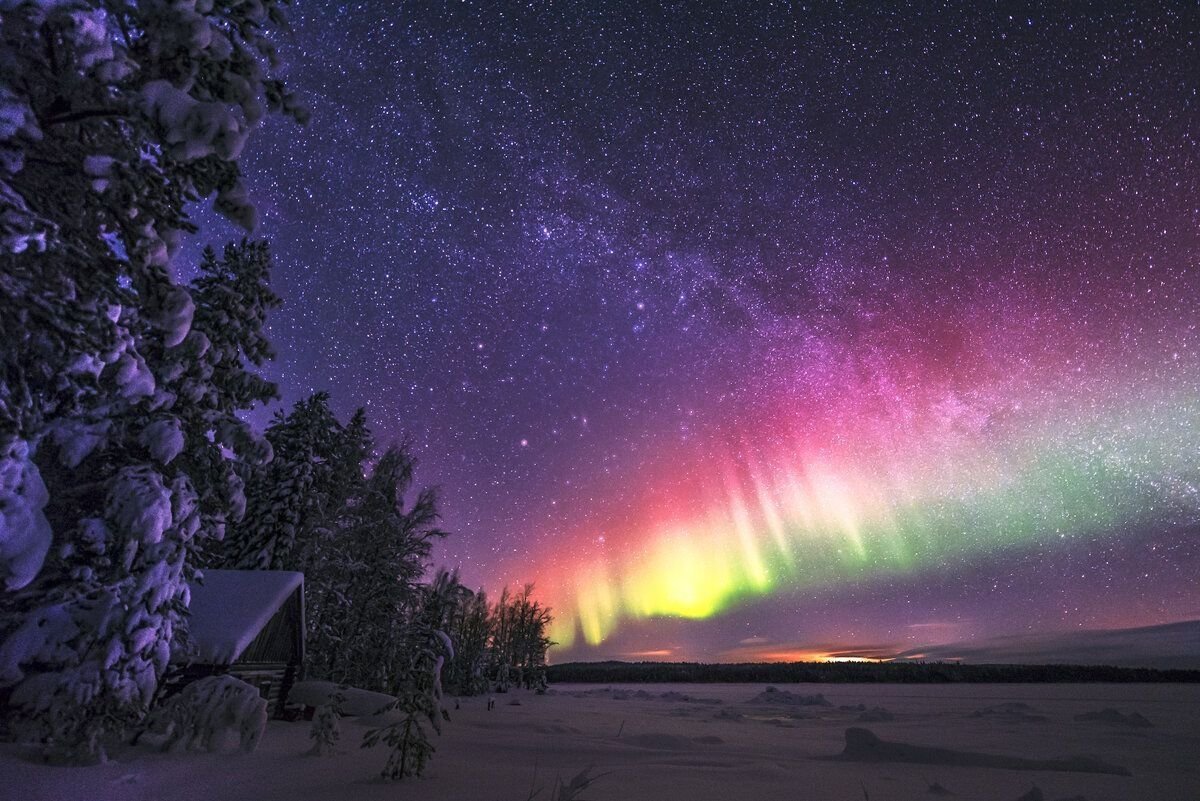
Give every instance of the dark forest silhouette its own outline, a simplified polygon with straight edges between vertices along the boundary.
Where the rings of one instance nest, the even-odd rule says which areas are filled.
[[[567,663],[549,666],[547,676],[552,683],[828,683],[1045,683],[1106,682],[1117,683],[1200,682],[1200,670],[1166,670],[1082,665],[967,664],[947,662],[926,663],[922,662],[884,663],[858,662],[731,663],[639,662],[604,661]]]

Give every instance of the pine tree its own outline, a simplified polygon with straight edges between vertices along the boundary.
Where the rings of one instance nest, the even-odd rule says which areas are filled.
[[[0,598],[0,688],[9,688],[14,729],[72,757],[102,758],[106,740],[140,718],[153,695],[187,604],[187,582],[198,540],[220,536],[226,521],[237,517],[239,489],[227,460],[257,462],[269,454],[236,423],[234,413],[265,390],[240,367],[264,352],[249,338],[237,342],[238,356],[204,320],[225,311],[239,337],[262,329],[253,306],[219,300],[214,286],[183,288],[171,276],[170,261],[184,234],[194,231],[184,204],[214,195],[217,210],[249,228],[254,218],[235,160],[252,128],[270,111],[304,117],[281,83],[267,75],[275,56],[264,31],[284,23],[279,3],[77,2],[13,2],[0,7],[0,414],[0,575],[8,591]],[[197,332],[218,345],[211,358]]]
[[[247,512],[213,560],[239,568],[286,569],[305,572],[308,674],[369,689],[386,689],[406,655],[400,654],[404,628],[416,607],[433,540],[445,535],[437,526],[437,495],[431,490],[419,491],[408,504],[416,465],[407,445],[390,449],[369,467],[374,444],[361,408],[344,427],[330,409],[328,394],[319,393],[296,404],[287,415],[279,414],[265,433],[275,455],[270,463],[247,471]]]

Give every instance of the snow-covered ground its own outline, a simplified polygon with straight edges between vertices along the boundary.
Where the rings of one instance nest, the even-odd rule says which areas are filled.
[[[337,801],[341,799],[526,801],[532,787],[545,786],[537,798],[548,799],[555,777],[567,779],[590,766],[605,775],[581,796],[592,801],[643,799],[692,801],[750,799],[889,801],[938,798],[934,783],[962,799],[1014,801],[1038,786],[1047,800],[1083,797],[1090,801],[1193,801],[1200,797],[1200,685],[779,685],[779,691],[824,696],[829,705],[793,704],[781,693],[763,695],[763,685],[559,685],[546,697],[520,692],[496,696],[496,710],[487,712],[486,697],[463,699],[437,744],[438,751],[426,777],[388,785],[375,780],[386,754],[357,748],[364,726],[344,719],[339,756],[307,757],[309,723],[271,722],[257,753],[177,756],[126,753],[118,763],[86,768],[51,767],[31,762],[10,745],[0,752],[0,798],[27,801],[119,801],[211,799],[222,801]],[[1037,759],[1083,754],[1127,768],[1133,776],[923,764],[850,762],[827,759],[842,752],[847,727],[864,726],[887,741]],[[1150,727],[1104,714],[1094,721],[1075,718],[1107,709],[1144,716]]]

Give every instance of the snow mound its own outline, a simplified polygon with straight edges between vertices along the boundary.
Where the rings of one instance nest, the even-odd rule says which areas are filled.
[[[797,706],[831,706],[830,702],[821,693],[810,695],[796,694],[786,690],[782,691],[772,686],[768,686],[763,692],[745,702],[749,704],[763,704]]]
[[[895,719],[894,714],[882,707],[877,706],[863,712],[857,717],[857,721],[862,722],[889,722]]]
[[[148,717],[146,729],[138,739],[139,743],[164,751],[177,752],[191,751],[221,753],[254,751],[262,737],[267,721],[267,704],[256,688],[229,675],[205,677],[188,685],[179,693],[166,701]]]
[[[642,733],[644,734],[629,735],[620,739],[620,743],[646,749],[661,750],[689,750],[695,747],[694,741],[688,738],[666,733]]]
[[[337,709],[342,716],[353,717],[373,715],[381,712],[396,701],[394,697],[386,694],[356,688],[327,681],[310,680],[295,683],[288,694],[288,703],[308,707],[322,707],[332,703],[336,695],[341,694],[342,700]]]
[[[993,718],[1008,722],[1044,722],[1048,720],[1046,716],[1037,714],[1035,709],[1029,705],[1021,702],[1007,702],[982,708],[971,713],[970,718]]]
[[[714,705],[718,705],[722,703],[719,699],[692,696],[687,694],[674,691],[667,691],[658,696],[659,700],[675,702],[705,704]]]
[[[845,748],[842,754],[834,758],[846,761],[880,763],[899,763],[994,768],[1011,770],[1079,772],[1126,776],[1133,775],[1127,768],[1085,756],[1072,756],[1055,759],[1035,759],[934,747],[929,747],[894,741],[885,741],[866,728],[848,728],[845,733]]]
[[[1104,708],[1106,709],[1076,715],[1074,719],[1080,722],[1098,722],[1126,726],[1134,728],[1150,728],[1154,725],[1141,714],[1136,712],[1125,714],[1113,708]]]

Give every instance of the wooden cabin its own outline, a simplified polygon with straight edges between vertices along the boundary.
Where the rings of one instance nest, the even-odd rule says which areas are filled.
[[[281,715],[291,685],[301,677],[305,650],[304,587],[303,574],[298,572],[245,570],[204,570],[202,579],[190,586],[189,643],[178,649],[172,660],[176,669],[173,683],[183,684],[206,675],[230,674],[258,688],[274,715]]]

